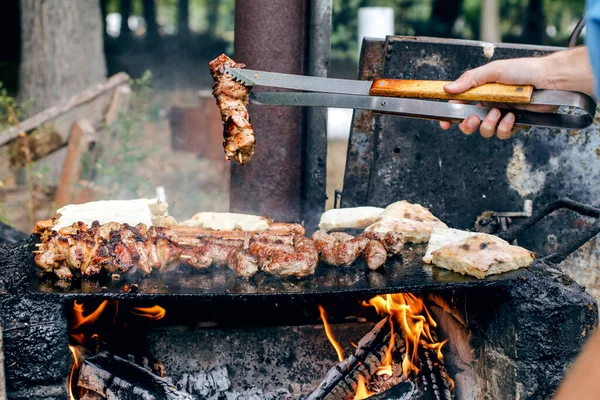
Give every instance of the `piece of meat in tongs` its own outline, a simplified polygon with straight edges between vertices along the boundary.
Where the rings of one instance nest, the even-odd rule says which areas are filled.
[[[227,67],[232,68],[244,68],[245,64],[237,63],[222,53],[221,55],[209,63],[209,67],[214,80],[213,87],[213,94],[216,99],[221,115],[224,127],[224,140],[223,144],[227,160],[233,159],[241,164],[248,162],[254,154],[255,138],[254,133],[247,110],[248,98],[249,89],[240,83],[234,81],[231,75],[225,72]]]

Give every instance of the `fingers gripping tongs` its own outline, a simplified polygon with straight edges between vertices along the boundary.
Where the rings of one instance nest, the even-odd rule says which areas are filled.
[[[379,79],[372,81],[349,80],[293,75],[234,68],[225,70],[237,81],[248,87],[261,86],[300,90],[305,92],[250,92],[250,103],[268,105],[333,107],[371,110],[380,113],[417,118],[459,122],[474,114],[483,120],[492,107],[488,107],[488,103],[500,103],[506,105],[499,108],[503,116],[510,111],[515,115],[515,125],[523,127],[531,126],[582,129],[592,124],[597,106],[593,99],[583,93],[554,90],[537,90],[530,86],[519,86],[490,83],[469,90],[460,94],[450,94],[445,92],[443,88],[447,81],[434,81]],[[526,111],[520,108],[525,105],[550,106],[567,106],[562,109],[563,113]],[[458,100],[466,102],[481,102],[486,105],[458,104],[431,100]]]

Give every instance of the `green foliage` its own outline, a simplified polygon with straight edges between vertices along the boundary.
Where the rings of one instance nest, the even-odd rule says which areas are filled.
[[[147,70],[142,77],[132,82],[132,92],[129,108],[120,112],[116,120],[106,127],[107,132],[100,144],[101,148],[101,155],[94,165],[90,153],[86,153],[82,160],[82,175],[84,179],[92,181],[96,185],[107,189],[109,198],[131,198],[138,197],[141,189],[149,187],[148,181],[140,176],[140,163],[151,155],[152,149],[142,143],[144,132],[144,124],[156,119],[157,115],[150,109],[151,83],[152,75]]]
[[[9,95],[7,90],[0,81],[0,130],[3,130],[20,122],[22,117],[26,113],[26,109],[31,104],[28,102],[21,104],[13,97]]]

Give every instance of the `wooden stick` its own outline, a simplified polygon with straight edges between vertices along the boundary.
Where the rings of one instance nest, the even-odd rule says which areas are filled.
[[[126,73],[120,72],[110,78],[106,81],[91,87],[75,95],[65,102],[57,106],[49,108],[22,122],[0,133],[0,146],[5,144],[13,140],[18,136],[19,132],[27,132],[39,126],[52,120],[76,107],[89,102],[107,91],[115,88],[128,82],[130,78]]]
[[[109,107],[108,111],[106,112],[105,119],[106,124],[110,125],[112,123],[118,118],[119,112],[127,110],[129,106],[132,91],[127,83],[116,88],[114,92],[113,98]]]
[[[55,206],[59,208],[71,203],[72,196],[73,184],[79,180],[81,169],[81,159],[84,152],[90,148],[91,144],[95,142],[95,131],[91,123],[87,120],[78,120],[73,123],[72,129],[66,156],[64,161],[62,174],[55,195]]]

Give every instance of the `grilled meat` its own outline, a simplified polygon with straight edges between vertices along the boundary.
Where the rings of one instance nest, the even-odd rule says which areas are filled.
[[[47,272],[53,271],[62,279],[73,277],[71,272],[67,273],[64,267],[74,270],[80,270],[83,276],[97,275],[103,270],[111,273],[123,273],[139,268],[149,274],[153,268],[160,268],[177,260],[182,251],[162,233],[166,228],[153,228],[147,229],[145,225],[139,224],[134,227],[127,224],[109,223],[101,225],[95,222],[88,228],[86,224],[80,222],[56,231],[45,231],[42,235],[42,243],[35,255],[35,263]]]
[[[259,269],[258,265],[258,261],[256,257],[246,251],[241,249],[237,249],[231,252],[230,252],[227,258],[226,263],[230,269],[234,270],[238,275],[245,277],[251,277],[257,273]]]
[[[397,255],[401,253],[404,247],[404,237],[403,233],[394,231],[393,230],[380,232],[376,231],[370,231],[366,230],[363,232],[363,236],[371,240],[375,240],[381,242],[389,253]]]
[[[224,126],[224,140],[223,144],[227,160],[233,159],[241,164],[243,164],[250,160],[254,153],[255,138],[253,129],[249,121],[249,116],[246,107],[248,103],[248,94],[249,90],[243,85],[234,81],[232,77],[225,72],[226,67],[235,68],[244,68],[245,64],[237,63],[222,53],[221,55],[209,63],[209,67],[214,80],[213,87],[213,95],[215,96],[221,115]]]
[[[370,240],[365,248],[364,255],[368,268],[374,271],[384,265],[387,259],[387,251],[384,245],[380,241],[374,240]]]
[[[260,257],[268,272],[282,276],[293,275],[304,276],[314,272],[318,260],[314,260],[308,244],[299,238],[302,236],[289,233],[299,229],[291,224],[284,230],[285,224],[281,224],[275,231],[287,233],[275,234],[268,231],[259,234],[237,231],[215,231],[204,229],[147,227],[143,224],[132,226],[127,224],[111,223],[100,225],[95,221],[90,228],[82,222],[54,231],[50,225],[45,229],[40,229],[41,243],[35,255],[35,260],[39,267],[48,272],[54,272],[60,279],[71,279],[74,271],[79,271],[84,276],[98,275],[102,272],[117,273],[133,272],[138,268],[148,275],[154,270],[169,271],[170,267],[185,263],[196,268],[206,268],[212,265],[227,265],[241,276],[250,277],[258,271]],[[284,252],[291,257],[283,257]]]
[[[357,258],[361,256],[370,240],[361,236],[355,237],[343,232],[334,232],[330,234],[323,230],[318,230],[313,234],[312,238],[319,253],[324,262],[331,265],[342,266],[351,265]]]
[[[263,257],[257,257],[261,270],[276,276],[293,276],[302,277],[314,274],[319,258],[314,242],[312,240],[300,235],[296,235],[294,239],[294,252],[290,253],[281,245],[274,245],[273,250]]]

